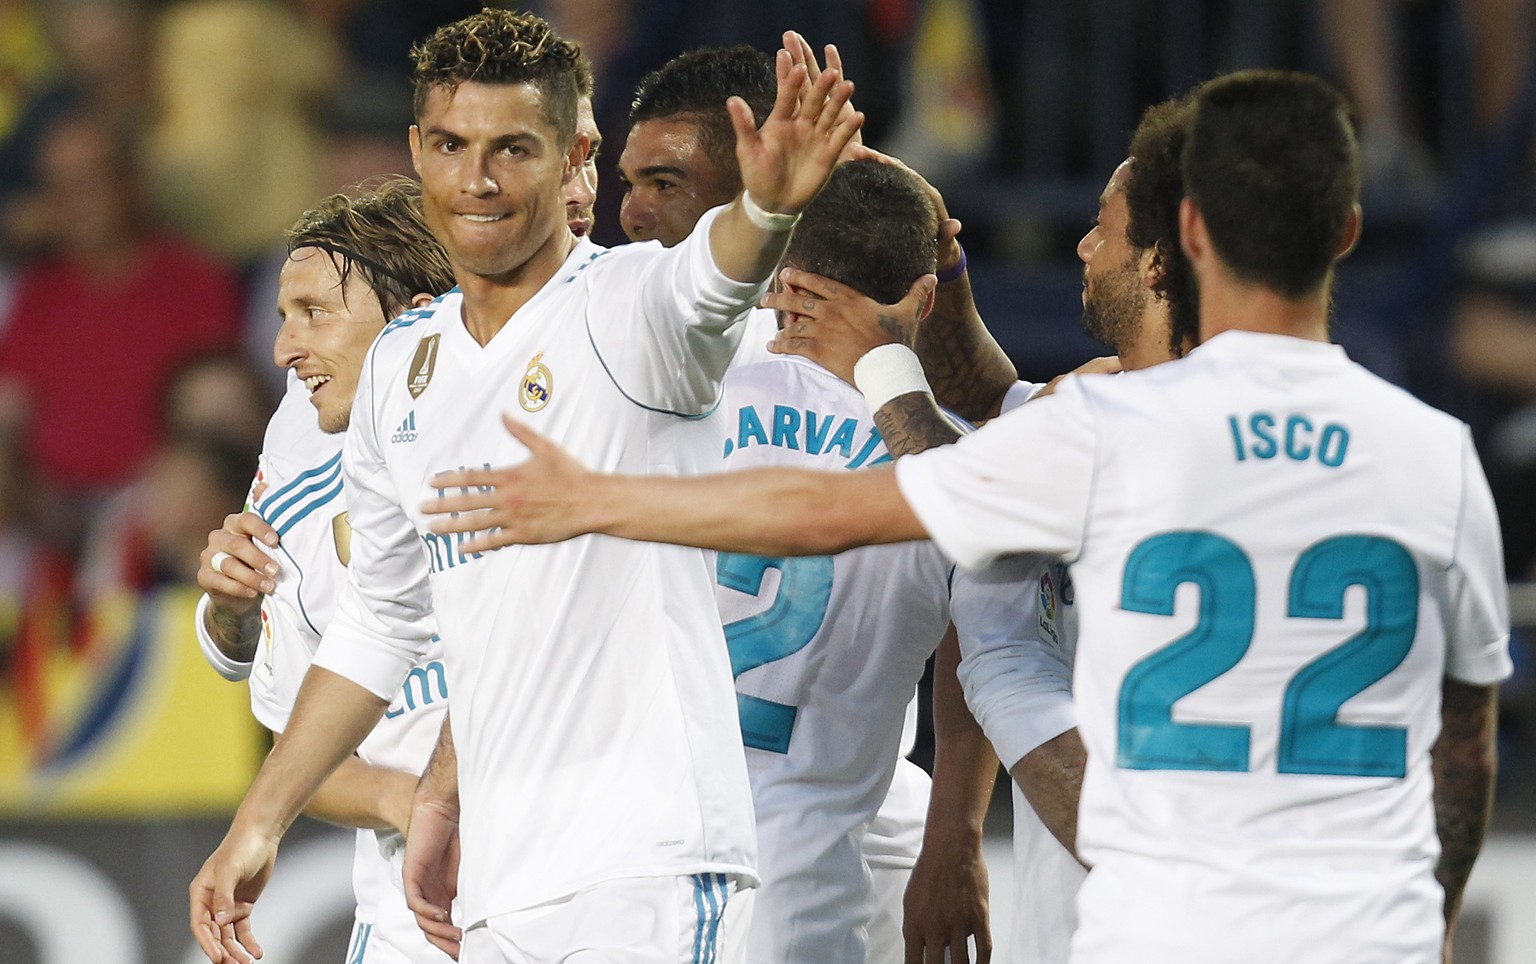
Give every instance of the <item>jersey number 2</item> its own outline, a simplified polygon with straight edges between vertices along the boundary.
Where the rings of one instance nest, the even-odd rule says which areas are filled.
[[[717,582],[724,587],[754,596],[759,594],[768,569],[778,570],[780,579],[773,603],[764,612],[723,626],[734,678],[745,672],[795,654],[809,644],[820,629],[831,598],[833,566],[831,557],[770,558],[721,552],[717,557]],[[744,744],[751,748],[787,754],[797,710],[793,706],[738,693],[738,707]]]
[[[1176,589],[1187,582],[1199,586],[1199,620],[1192,631],[1135,663],[1123,680],[1118,701],[1118,765],[1125,769],[1249,771],[1249,728],[1242,725],[1174,722],[1172,705],[1235,667],[1249,649],[1255,631],[1255,577],[1249,557],[1233,542],[1209,532],[1170,532],[1148,538],[1136,546],[1126,562],[1121,604],[1124,611],[1173,616]],[[1367,624],[1361,632],[1306,664],[1288,681],[1282,703],[1277,769],[1284,773],[1402,778],[1406,771],[1406,729],[1402,726],[1342,724],[1336,720],[1341,705],[1390,673],[1404,661],[1415,639],[1419,600],[1418,571],[1408,551],[1391,539],[1351,534],[1327,539],[1306,549],[1297,560],[1290,577],[1287,616],[1295,618],[1342,619],[1346,589],[1363,586],[1367,597]]]

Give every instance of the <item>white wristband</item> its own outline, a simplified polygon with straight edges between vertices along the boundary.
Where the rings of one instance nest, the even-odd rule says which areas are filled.
[[[920,360],[912,350],[901,344],[888,344],[876,347],[862,356],[854,366],[854,383],[864,396],[871,413],[876,412],[888,402],[902,395],[917,392],[933,395],[924,374]]]
[[[760,207],[752,198],[749,192],[743,191],[741,196],[742,208],[749,221],[762,230],[772,232],[781,233],[790,231],[800,219],[800,213],[787,213],[769,212]]]

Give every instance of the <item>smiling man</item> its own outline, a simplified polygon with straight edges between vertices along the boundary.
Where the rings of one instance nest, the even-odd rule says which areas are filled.
[[[286,730],[296,695],[345,582],[349,551],[348,496],[340,471],[341,450],[365,353],[389,318],[425,304],[454,284],[446,256],[422,222],[419,186],[404,178],[385,181],[353,197],[334,195],[304,214],[289,233],[289,255],[281,271],[277,306],[283,322],[274,350],[275,362],[290,371],[287,391],[268,427],[247,511],[233,514],[208,539],[197,578],[206,593],[197,610],[197,632],[206,659],[228,680],[248,680],[253,714],[276,735]],[[348,964],[428,964],[448,959],[425,941],[403,899],[399,874],[385,854],[402,846],[417,778],[425,766],[444,713],[440,643],[434,643],[417,662],[412,680],[394,696],[388,716],[325,783],[305,812],[320,819],[359,828],[353,869],[356,921],[347,958]]]
[[[689,235],[705,212],[734,198],[741,189],[741,177],[736,158],[734,133],[724,104],[733,96],[746,101],[758,123],[767,118],[776,94],[773,59],[755,48],[743,45],[727,48],[704,48],[684,53],[641,79],[630,110],[630,129],[617,167],[624,190],[619,222],[632,241],[656,240],[671,248]]]
[[[729,667],[704,554],[595,538],[563,547],[473,554],[429,531],[419,506],[439,471],[521,458],[492,413],[519,408],[584,456],[615,471],[696,470],[716,458],[712,427],[694,418],[715,406],[746,315],[760,295],[799,214],[820,189],[863,117],[843,110],[853,87],[830,69],[813,84],[785,51],[777,57],[777,101],[760,129],[743,101],[729,102],[744,192],[703,219],[691,239],[670,250],[648,245],[605,251],[571,233],[560,194],[584,163],[588,143],[575,132],[581,52],[536,17],[489,9],[438,31],[414,51],[417,120],[410,137],[428,222],[447,252],[460,287],[426,311],[386,327],[365,361],[343,462],[352,497],[352,574],[282,741],[263,767],[224,841],[192,885],[193,929],[209,959],[246,961],[258,947],[247,920],[287,827],[310,794],[368,731],[440,626],[454,707],[451,736],[461,767],[430,766],[412,816],[411,849],[442,841],[441,825],[456,820],[463,844],[456,880],[464,930],[447,936],[465,962],[592,960],[674,962],[714,953],[729,891],[755,883],[751,809]]]

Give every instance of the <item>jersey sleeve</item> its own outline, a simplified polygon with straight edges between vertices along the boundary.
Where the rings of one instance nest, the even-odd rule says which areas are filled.
[[[206,629],[205,621],[206,611],[211,602],[209,597],[205,592],[198,602],[194,616],[196,634],[204,658],[219,675],[228,681],[237,682],[247,679],[250,675],[254,662],[243,662],[232,659],[223,653]]]
[[[1500,529],[1492,496],[1468,430],[1463,428],[1462,462],[1463,492],[1454,556],[1446,574],[1446,675],[1474,685],[1488,685],[1507,678],[1513,670],[1509,652],[1508,590],[1505,583]]]
[[[975,574],[956,573],[952,593],[953,619],[958,633],[962,658],[958,673],[969,707],[1007,769],[1044,743],[1077,725],[1072,691],[1072,661],[1064,647],[1043,638],[1038,630],[1037,587],[1046,560],[1035,555],[1006,558]]]
[[[953,445],[939,447],[897,461],[896,472],[901,491],[929,534],[945,554],[966,569],[976,570],[1005,554],[1035,552],[1071,558],[1079,552],[1086,525],[1098,440],[1091,408],[1076,378],[1067,378],[1053,396],[1031,403],[996,419]]]
[[[718,207],[704,215],[688,238],[669,250],[626,252],[595,272],[587,271],[592,299],[587,322],[594,347],[612,378],[626,397],[645,407],[688,416],[705,414],[718,403],[723,378],[741,342],[749,315],[769,282],[741,283],[726,277],[715,263],[709,241],[710,229],[722,209]],[[632,284],[617,283],[615,272],[636,271]]]
[[[394,695],[419,656],[425,652],[435,629],[428,578],[428,567],[413,523],[401,506],[379,445],[372,389],[378,344],[367,360],[354,403],[354,413],[343,448],[342,465],[348,493],[348,512],[352,533],[350,570],[332,621],[326,630],[312,664],[340,674],[387,701]]]
[[[1042,383],[1034,383],[1021,380],[1017,382],[1005,392],[1000,408],[1000,415],[1010,412],[1036,397],[1047,386]]]

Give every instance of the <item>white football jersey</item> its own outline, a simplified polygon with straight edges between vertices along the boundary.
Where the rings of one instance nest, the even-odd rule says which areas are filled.
[[[527,456],[501,423],[502,412],[524,420],[595,470],[635,474],[695,472],[718,461],[718,440],[702,416],[714,407],[746,313],[764,287],[733,282],[716,269],[707,242],[715,212],[681,245],[632,244],[608,252],[583,239],[551,280],[483,347],[466,331],[458,291],[387,326],[365,361],[343,460],[351,494],[352,576],[316,661],[379,694],[392,693],[441,625],[459,771],[463,850],[459,891],[465,926],[619,877],[724,873],[755,881],[752,812],[729,663],[713,598],[713,572],[701,551],[592,535],[555,545],[462,553],[464,539],[435,536],[420,505],[437,493],[431,479],[447,469],[515,464]]]
[[[774,559],[722,553],[717,557],[718,599],[730,651],[757,817],[762,885],[755,899],[747,953],[750,961],[862,962],[872,892],[860,844],[892,786],[913,689],[949,623],[949,564],[930,542],[859,549],[829,557]],[[726,381],[724,456],[728,468],[792,465],[844,472],[890,460],[860,393],[804,358],[786,356],[732,370]],[[886,835],[898,837],[914,822],[918,842],[923,814],[903,792],[897,802],[907,816]]]
[[[269,551],[280,567],[276,591],[262,602],[260,643],[248,677],[253,715],[268,729],[279,734],[287,725],[301,684],[346,581],[350,542],[347,493],[341,470],[343,435],[323,433],[305,387],[290,371],[284,396],[266,431],[259,471],[251,489],[250,506],[279,533],[280,546]],[[446,711],[447,694],[439,641],[433,640],[396,692],[384,717],[356,751],[361,760],[375,766],[419,774],[425,767]],[[358,829],[353,878],[359,920],[370,926],[372,943],[385,943],[415,961],[447,961],[447,957],[426,942],[405,902],[398,869],[391,865],[390,855],[404,843],[398,832]],[[197,620],[200,638],[205,636],[200,605]]]
[[[958,672],[969,706],[1008,770],[1028,753],[1077,724],[1071,693],[1072,668],[1077,639],[1075,593],[1066,567],[1057,559],[1027,554],[1002,558],[977,573],[957,571],[953,583],[952,606],[962,657]],[[1015,901],[1008,943],[1013,964],[1057,964],[1067,959],[1076,921],[1075,898],[1087,871],[1048,829],[1018,787],[1010,780],[1013,804],[1013,868]]]
[[[1008,552],[1047,551],[1070,560],[1081,622],[1073,692],[1089,759],[1080,812],[1079,849],[1094,868],[1080,893],[1073,961],[1438,961],[1443,930],[1429,752],[1438,732],[1442,677],[1489,685],[1509,674],[1507,609],[1497,519],[1467,428],[1351,363],[1337,346],[1274,335],[1227,331],[1181,360],[1112,378],[1068,378],[1053,397],[1026,406],[953,445],[902,460],[896,471],[904,494],[942,548],[969,568]]]

